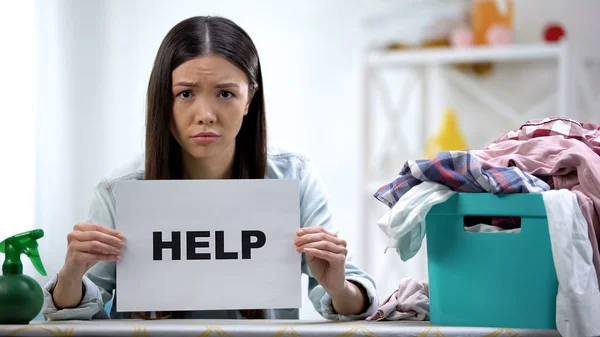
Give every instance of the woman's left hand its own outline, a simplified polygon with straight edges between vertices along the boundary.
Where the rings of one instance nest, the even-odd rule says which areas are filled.
[[[294,242],[297,251],[306,254],[306,261],[314,277],[330,296],[342,292],[345,286],[345,265],[347,253],[347,244],[345,240],[338,238],[336,234],[331,233],[319,226],[302,228],[297,231],[297,236]]]

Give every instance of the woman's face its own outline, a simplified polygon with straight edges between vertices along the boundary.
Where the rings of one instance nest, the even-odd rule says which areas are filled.
[[[222,57],[209,55],[192,59],[182,64],[172,72],[173,118],[171,129],[174,136],[182,148],[191,156],[197,159],[203,159],[231,154],[235,151],[235,139],[242,125],[243,117],[247,114],[250,103],[248,79],[244,72]]]

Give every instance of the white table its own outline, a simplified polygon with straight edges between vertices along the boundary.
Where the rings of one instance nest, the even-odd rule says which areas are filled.
[[[0,325],[0,336],[122,336],[135,337],[168,336],[194,337],[203,336],[303,336],[365,336],[438,337],[489,337],[520,336],[524,337],[559,336],[558,331],[550,330],[509,329],[487,328],[455,327],[441,327],[433,326],[426,322],[377,322],[361,321],[339,322],[322,321],[248,320],[165,320],[155,321],[133,320],[96,320],[92,321],[34,322],[29,325],[20,326],[16,325]]]

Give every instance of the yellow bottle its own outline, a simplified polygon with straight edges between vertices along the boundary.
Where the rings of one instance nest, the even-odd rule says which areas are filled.
[[[440,152],[445,151],[463,150],[467,149],[466,141],[459,127],[456,115],[454,111],[450,109],[447,109],[444,114],[440,130],[437,135],[430,138],[425,145],[425,157],[430,159]]]

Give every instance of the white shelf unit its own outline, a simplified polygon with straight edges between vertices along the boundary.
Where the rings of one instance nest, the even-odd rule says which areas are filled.
[[[566,43],[554,44],[518,44],[507,46],[491,46],[475,47],[447,48],[443,47],[435,48],[408,50],[386,51],[373,51],[368,54],[367,62],[369,66],[379,68],[384,67],[407,66],[461,63],[472,62],[500,62],[534,60],[547,59],[555,59],[562,56],[566,49]]]
[[[390,182],[389,177],[374,176],[372,168],[378,166],[377,159],[373,159],[374,137],[372,133],[373,101],[376,89],[389,90],[389,88],[379,88],[381,82],[376,80],[378,73],[392,69],[405,68],[415,69],[421,78],[421,108],[419,121],[411,121],[421,129],[419,142],[422,150],[426,140],[430,135],[427,130],[428,114],[431,108],[430,95],[436,95],[435,79],[443,73],[456,86],[465,87],[471,92],[492,111],[514,123],[522,121],[524,117],[531,118],[539,117],[539,112],[548,110],[549,105],[556,105],[556,110],[559,115],[574,118],[578,117],[569,113],[569,102],[571,86],[570,70],[572,61],[568,43],[565,41],[557,44],[517,44],[493,47],[441,48],[432,48],[420,50],[382,51],[371,50],[366,52],[363,77],[364,89],[364,101],[362,127],[365,142],[362,155],[362,178],[360,182],[361,232],[363,253],[359,262],[363,268],[377,279],[379,275],[383,276],[389,270],[376,270],[380,265],[381,255],[374,256],[373,252],[380,254],[384,248],[376,239],[374,232],[379,230],[373,222],[373,215],[369,213],[369,199],[374,199],[373,195],[378,188]],[[456,64],[491,62],[495,63],[536,61],[537,60],[554,60],[557,68],[556,91],[537,104],[528,113],[522,113],[496,97],[494,93],[486,92],[477,84],[476,80],[449,66]],[[389,116],[398,115],[403,111],[388,111]],[[399,119],[391,118],[390,127],[393,128],[393,121]],[[387,97],[395,96],[388,93]]]

